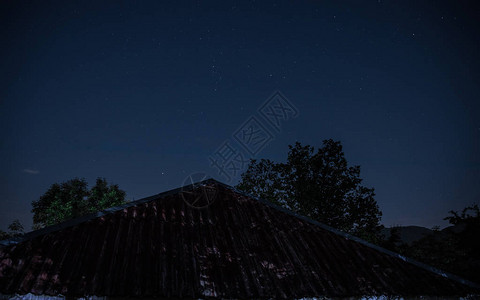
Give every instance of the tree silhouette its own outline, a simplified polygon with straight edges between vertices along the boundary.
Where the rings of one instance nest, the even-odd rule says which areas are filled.
[[[392,243],[388,240],[384,241],[383,246],[391,250],[460,276],[464,277],[475,282],[480,282],[480,274],[478,271],[480,268],[480,211],[478,205],[477,204],[464,208],[461,212],[449,211],[450,215],[443,219],[450,221],[453,226],[440,230],[437,226],[433,228],[433,232],[409,244],[399,241]]]
[[[297,142],[294,146],[290,145],[286,163],[278,163],[264,159],[251,161],[246,172],[242,174],[241,181],[236,187],[241,190],[267,200],[336,228],[356,235],[371,241],[377,241],[380,236],[380,223],[381,213],[374,197],[374,189],[361,186],[360,166],[348,166],[340,141],[323,140],[323,146],[316,151],[311,145],[303,146]]]
[[[17,219],[16,219],[9,225],[8,226],[8,232],[6,232],[2,230],[0,230],[0,240],[2,240],[17,237],[22,236],[24,233],[24,228],[20,221]]]
[[[85,179],[76,178],[65,182],[52,184],[50,188],[36,201],[32,201],[32,207],[34,228],[36,229],[55,224],[93,212],[101,210],[117,205],[125,203],[125,192],[119,189],[118,185],[108,185],[106,179],[102,178],[98,178],[94,187],[89,192],[88,185]]]
[[[474,204],[474,205],[464,208],[460,214],[454,211],[450,211],[451,216],[448,216],[444,219],[449,221],[453,225],[457,226],[462,227],[463,230],[458,234],[459,241],[459,245],[473,257],[480,260],[480,210],[478,204]]]

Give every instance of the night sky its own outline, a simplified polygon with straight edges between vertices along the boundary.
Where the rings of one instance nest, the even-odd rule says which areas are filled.
[[[0,5],[0,109],[1,137],[0,160],[0,230],[18,217],[29,230],[31,225],[31,201],[38,199],[53,183],[84,176],[92,186],[97,177],[104,177],[126,190],[128,200],[138,199],[181,186],[186,176],[196,172],[204,172],[221,181],[233,185],[238,182],[238,176],[229,180],[211,166],[211,159],[225,142],[246,157],[254,157],[238,145],[234,135],[249,119],[261,123],[271,139],[254,155],[279,161],[286,159],[287,146],[297,141],[315,146],[330,138],[341,141],[348,161],[361,166],[365,186],[375,187],[384,225],[446,226],[444,219],[450,209],[458,210],[480,200],[480,49],[478,7],[463,1],[383,1],[270,1],[166,2],[160,1],[124,4],[69,1],[2,1]],[[298,114],[289,114],[278,130],[261,117],[259,110],[276,90],[281,92]]]

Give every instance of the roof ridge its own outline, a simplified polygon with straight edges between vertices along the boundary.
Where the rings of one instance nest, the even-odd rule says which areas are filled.
[[[201,181],[176,188],[154,195],[146,197],[102,210],[84,215],[76,218],[67,220],[57,224],[52,225],[25,233],[24,235],[3,240],[0,240],[0,248],[6,246],[19,243],[46,234],[54,232],[86,222],[124,209],[130,207],[156,200],[167,196],[176,194],[183,190],[200,184],[204,184],[210,182],[221,184],[228,187],[228,186],[212,178],[209,178]]]
[[[0,241],[0,247],[19,243],[46,234],[58,231],[97,218],[134,206],[156,200],[171,195],[176,194],[187,188],[191,188],[200,184],[212,183],[217,184],[236,193],[255,200],[274,209],[295,217],[342,237],[359,243],[363,245],[393,257],[395,257],[435,274],[474,288],[480,290],[480,284],[467,280],[461,277],[439,269],[384,248],[366,241],[360,238],[334,228],[305,216],[299,214],[273,203],[263,199],[239,190],[234,187],[214,179],[210,178],[201,181],[176,188],[151,196],[100,211],[37,230],[27,233],[23,236]]]
[[[233,187],[217,181],[222,186],[242,195],[256,200],[261,203],[310,223],[335,234],[343,237],[347,239],[352,240],[370,248],[374,249],[390,256],[402,259],[404,261],[428,271],[463,284],[480,290],[480,284],[471,281],[454,274],[442,270],[418,261],[395,252],[371,243],[365,240],[322,223],[305,216],[296,213],[292,211],[271,202],[239,190]]]

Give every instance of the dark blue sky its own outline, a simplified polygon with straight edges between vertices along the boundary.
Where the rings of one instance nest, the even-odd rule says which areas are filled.
[[[275,90],[280,90],[299,111],[299,116],[282,123],[282,128],[256,157],[285,160],[288,145],[298,141],[318,147],[324,139],[332,138],[342,142],[349,163],[361,165],[365,185],[375,187],[384,225],[447,225],[442,219],[451,208],[457,210],[480,200],[480,159],[479,10],[472,2],[452,1],[381,1],[332,1],[244,1],[192,2],[174,1],[168,5],[161,1],[124,4],[64,1],[50,2],[2,1],[0,9],[0,102],[1,144],[0,229],[16,218],[31,227],[30,203],[44,193],[52,183],[83,176],[92,184],[97,176],[104,177],[127,191],[129,201],[180,186],[187,174],[202,171],[226,183],[210,165],[209,158],[250,116],[258,116],[257,110]]]

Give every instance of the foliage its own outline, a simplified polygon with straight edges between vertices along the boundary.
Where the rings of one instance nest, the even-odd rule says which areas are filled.
[[[11,238],[22,236],[24,233],[24,228],[20,221],[17,219],[15,219],[8,227],[8,232],[6,232],[2,230],[0,230],[0,240],[8,239]]]
[[[246,172],[242,174],[241,182],[237,185],[238,189],[272,202],[341,230],[354,234],[372,241],[376,240],[379,234],[381,213],[374,198],[374,189],[361,186],[360,166],[348,166],[341,143],[330,139],[323,141],[323,146],[316,151],[311,145],[303,146],[297,142],[294,146],[290,145],[286,163],[278,163],[265,159],[251,161]]]
[[[464,276],[476,282],[480,282],[480,273],[477,271],[480,270],[480,212],[478,204],[474,204],[474,205],[464,208],[460,214],[454,211],[450,211],[451,216],[446,217],[445,220],[447,220],[456,227],[460,227],[460,232],[456,234],[458,249],[464,253],[465,255],[452,271]]]
[[[447,220],[452,224],[456,226],[460,226],[464,228],[458,235],[459,243],[461,247],[465,249],[473,257],[480,260],[480,212],[478,204],[474,204],[474,205],[464,208],[460,214],[454,211],[450,211],[451,216],[446,217],[445,220]]]
[[[385,248],[393,250],[394,249],[398,250],[397,249],[402,243],[402,241],[400,235],[400,227],[398,226],[394,226],[390,228],[388,238],[382,237],[385,238],[381,241],[380,245]]]
[[[126,193],[122,190],[119,189],[118,185],[108,185],[107,181],[103,178],[98,178],[94,187],[90,191],[88,199],[88,208],[90,212],[93,212],[105,209],[111,207],[120,205],[125,203],[125,197]]]
[[[394,244],[389,240],[385,240],[382,245],[386,248],[438,268],[466,278],[475,282],[480,282],[480,275],[478,271],[480,268],[480,250],[479,246],[480,238],[480,217],[479,208],[477,204],[464,208],[461,213],[450,211],[451,215],[443,218],[455,226],[440,231],[438,227],[434,227],[433,233],[426,236],[410,244],[403,243],[397,240]]]
[[[65,182],[53,184],[38,200],[32,202],[32,207],[34,228],[40,228],[55,224],[93,212],[125,203],[125,192],[119,189],[118,185],[108,185],[106,179],[102,178],[98,178],[94,187],[88,191],[88,184],[85,179],[76,178]]]
[[[24,234],[24,228],[20,221],[17,219],[15,219],[8,227],[9,232],[13,237],[20,236]]]
[[[443,233],[439,231],[434,231],[433,233],[425,236],[419,240],[413,242],[410,246],[403,245],[404,249],[403,252],[410,257],[441,269],[453,271],[455,265],[467,255],[458,245],[458,240],[455,234],[447,233]]]

